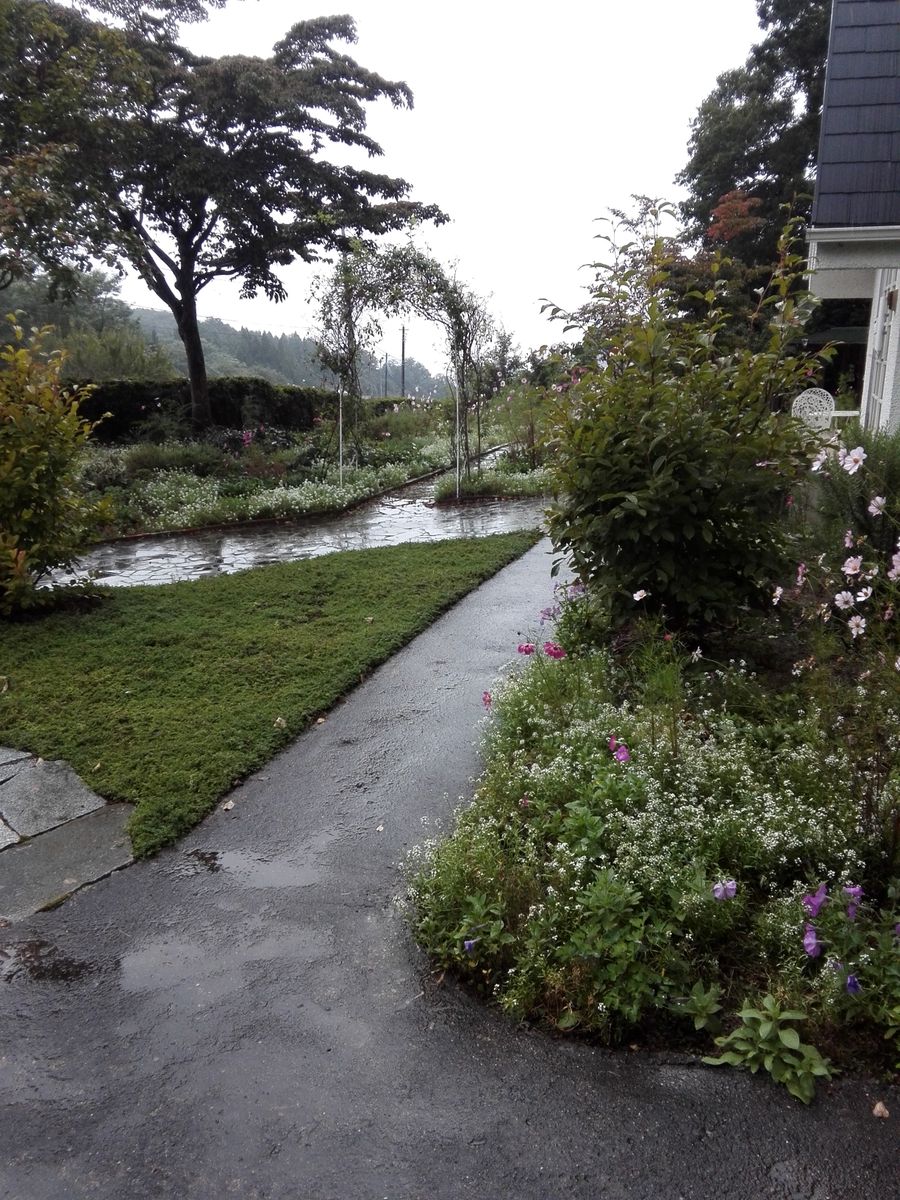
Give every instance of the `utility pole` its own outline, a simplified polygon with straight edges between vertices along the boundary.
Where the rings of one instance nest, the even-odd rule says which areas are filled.
[[[383,398],[387,398],[388,365],[388,356],[386,352],[384,357],[383,380]]]
[[[401,396],[404,400],[406,397],[405,380],[405,333],[406,335],[405,325],[401,327],[402,331],[401,352]]]

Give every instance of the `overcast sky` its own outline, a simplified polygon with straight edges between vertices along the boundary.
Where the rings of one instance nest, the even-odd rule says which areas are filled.
[[[447,227],[425,229],[423,239],[445,266],[458,261],[458,276],[490,301],[491,311],[525,349],[560,339],[560,329],[539,314],[542,296],[568,307],[579,304],[588,275],[578,268],[597,257],[596,220],[610,207],[629,208],[632,193],[679,199],[673,178],[685,163],[690,121],[720,72],[743,63],[751,44],[761,39],[753,0],[543,0],[541,4],[494,0],[455,0],[448,4],[418,0],[350,0],[346,5],[357,23],[358,43],[345,49],[365,67],[410,85],[416,98],[413,110],[393,110],[386,101],[370,107],[368,130],[385,151],[376,168],[409,180],[415,199],[437,203],[453,220]],[[280,0],[232,0],[207,22],[183,29],[181,39],[195,51],[210,55],[247,54],[267,56],[292,22],[346,9]],[[200,297],[201,317],[216,316],[238,326],[310,334],[315,318],[306,303],[312,269],[300,264],[283,272],[290,299],[284,304],[239,300],[237,284],[213,284]],[[407,338],[407,352],[434,369],[442,368],[444,358],[429,329],[416,326]],[[161,307],[139,281],[128,281],[122,295],[133,304]],[[399,332],[391,327],[382,349],[399,358]]]

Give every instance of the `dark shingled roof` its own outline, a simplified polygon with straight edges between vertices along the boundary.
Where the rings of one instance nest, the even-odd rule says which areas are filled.
[[[859,226],[900,225],[900,3],[896,0],[834,0],[812,222],[816,226]]]

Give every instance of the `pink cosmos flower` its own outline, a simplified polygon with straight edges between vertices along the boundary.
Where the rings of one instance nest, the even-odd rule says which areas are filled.
[[[856,613],[848,620],[848,627],[854,639],[864,634],[866,626],[866,619]]]
[[[859,469],[867,457],[867,455],[863,447],[859,446],[847,452],[841,463],[842,468],[849,474],[855,474]]]
[[[648,597],[650,594],[646,589],[640,589],[633,594],[633,599],[636,601],[640,601]]]
[[[534,644],[529,642],[519,643],[517,649],[518,653],[525,655],[530,655],[534,653],[536,648]]]
[[[842,570],[845,575],[851,576],[860,572],[862,561],[862,557],[849,557],[843,565]]]
[[[566,657],[566,652],[564,648],[557,643],[552,641],[546,641],[543,645],[544,652],[548,657],[559,660]]]
[[[808,573],[808,569],[805,563],[801,562],[797,566],[796,587],[798,588],[802,587]]]
[[[822,448],[817,454],[813,460],[811,466],[811,470],[815,472],[819,471],[823,466],[827,459],[827,451]]]
[[[845,548],[852,549],[854,545],[854,536],[852,530],[848,529],[844,535],[844,544]]]
[[[870,502],[867,508],[868,513],[873,516],[879,516],[883,515],[886,502],[886,498],[882,496],[874,496]]]
[[[490,691],[484,691],[482,697],[482,702],[485,709],[490,709],[492,704],[492,696]]]
[[[842,610],[845,610],[852,607],[854,602],[853,594],[849,591],[845,590],[838,593],[834,597],[834,602],[835,606]]]
[[[856,603],[863,603],[871,597],[873,590],[871,586],[866,586],[856,593]]]

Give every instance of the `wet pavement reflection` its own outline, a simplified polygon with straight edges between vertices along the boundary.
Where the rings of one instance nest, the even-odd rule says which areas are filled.
[[[97,583],[108,587],[168,583],[243,570],[269,563],[310,558],[339,551],[454,538],[467,538],[534,528],[542,524],[545,501],[540,498],[477,501],[459,505],[436,506],[433,500],[434,480],[425,480],[388,494],[344,514],[288,524],[209,530],[193,534],[163,535],[100,544],[80,560],[78,574],[90,573]]]

